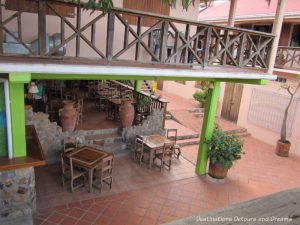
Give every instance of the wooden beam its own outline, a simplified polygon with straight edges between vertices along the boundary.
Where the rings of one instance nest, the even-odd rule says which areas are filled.
[[[269,51],[268,69],[268,73],[273,73],[275,61],[277,53],[278,43],[279,45],[279,40],[281,32],[283,19],[285,6],[286,4],[286,0],[278,0],[276,13],[273,25],[272,32],[273,35],[276,35],[274,39],[272,45],[270,53]]]
[[[237,5],[238,0],[231,0],[230,3],[230,8],[228,22],[228,26],[233,27],[235,22],[236,11]]]

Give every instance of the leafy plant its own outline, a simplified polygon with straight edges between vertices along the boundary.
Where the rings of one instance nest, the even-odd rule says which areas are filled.
[[[219,164],[223,166],[221,167],[228,168],[232,167],[234,161],[235,161],[242,158],[241,157],[244,153],[242,147],[243,149],[243,141],[232,135],[226,135],[226,133],[220,128],[216,125],[214,129],[213,134],[211,140],[207,141],[208,146],[209,144],[208,156],[212,164]]]
[[[205,86],[200,89],[202,90],[197,91],[193,94],[193,98],[200,103],[199,104],[199,105],[202,104],[202,101],[206,100],[208,93],[208,87],[205,87]]]
[[[287,90],[287,91],[290,96],[290,98],[287,106],[284,112],[284,116],[283,118],[281,130],[280,137],[280,142],[285,143],[287,143],[286,135],[287,131],[286,132],[287,126],[287,120],[289,109],[292,103],[294,96],[300,87],[300,76],[299,74],[297,79],[299,83],[297,85],[287,84],[280,86],[284,89]]]

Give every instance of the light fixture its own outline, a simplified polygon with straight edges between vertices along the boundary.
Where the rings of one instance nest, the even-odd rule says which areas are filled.
[[[31,82],[28,89],[28,93],[33,94],[35,94],[39,92],[39,91],[35,83],[36,82]]]

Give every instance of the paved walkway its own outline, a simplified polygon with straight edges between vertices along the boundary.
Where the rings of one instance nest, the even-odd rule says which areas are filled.
[[[248,136],[245,140],[244,150],[246,153],[241,160],[235,163],[233,168],[229,171],[228,178],[222,181],[216,181],[206,176],[199,177],[194,175],[194,165],[183,158],[176,162],[183,166],[184,170],[181,174],[181,169],[177,170],[175,165],[170,172],[166,170],[161,174],[144,167],[132,166],[125,170],[118,171],[118,177],[124,180],[117,185],[120,191],[102,195],[95,195],[86,193],[86,197],[82,198],[49,208],[46,201],[43,206],[38,205],[38,212],[34,217],[35,224],[51,225],[56,224],[79,224],[142,225],[158,224],[209,211],[284,190],[300,186],[300,158],[292,155],[287,158],[282,158],[275,155],[273,147]],[[191,146],[182,148],[183,155],[194,163],[196,159],[198,146]],[[174,101],[169,106],[175,110],[183,110],[178,106],[187,107],[192,103],[176,97]],[[147,180],[141,185],[137,185],[136,181]],[[111,192],[106,188],[105,193]],[[144,175],[151,174],[150,178]],[[76,196],[78,191],[72,195]],[[56,195],[54,190],[52,195]]]

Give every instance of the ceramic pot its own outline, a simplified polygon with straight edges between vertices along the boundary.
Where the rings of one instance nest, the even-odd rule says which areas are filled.
[[[124,127],[128,127],[132,125],[134,118],[134,107],[132,105],[132,100],[124,100],[119,108],[119,112],[120,120],[123,128]]]
[[[292,144],[288,141],[284,142],[286,143],[280,141],[279,139],[277,142],[276,150],[276,154],[279,156],[284,157],[288,157],[289,152],[291,145]]]
[[[65,131],[74,131],[75,129],[77,116],[77,112],[75,108],[74,107],[74,103],[76,102],[70,101],[63,101],[64,106],[63,109],[60,114],[60,119],[62,126],[62,130]]]
[[[223,166],[219,164],[215,164],[209,163],[209,175],[214,178],[218,179],[222,179],[226,177],[227,175],[228,170],[227,168],[223,168]]]

